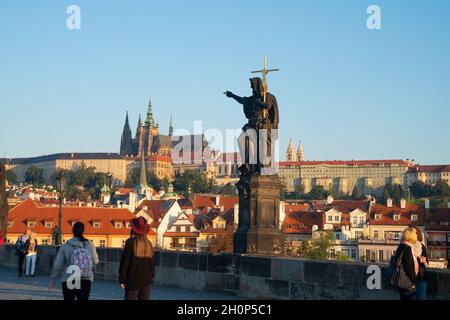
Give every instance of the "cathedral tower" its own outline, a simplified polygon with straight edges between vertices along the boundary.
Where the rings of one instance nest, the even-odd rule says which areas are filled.
[[[290,140],[286,153],[286,161],[297,161],[297,157],[296,155],[294,146],[291,139]]]
[[[128,113],[127,111],[125,123],[121,139],[120,155],[132,155],[133,153],[132,133],[130,127],[129,122]]]
[[[303,148],[301,142],[300,140],[297,152],[297,161],[304,161],[305,157],[304,156],[304,154]]]

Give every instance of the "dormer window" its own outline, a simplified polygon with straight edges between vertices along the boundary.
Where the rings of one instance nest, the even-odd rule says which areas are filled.
[[[96,221],[94,221],[93,224],[93,228],[99,229],[100,227],[100,222]]]
[[[118,221],[115,221],[114,223],[114,227],[118,229],[121,228],[122,228],[122,222]]]
[[[30,228],[34,228],[36,224],[37,223],[33,220],[34,221],[27,221],[27,227]]]
[[[394,214],[393,218],[394,220],[395,221],[399,221],[400,219],[400,214]]]
[[[381,220],[381,215],[382,214],[379,213],[375,214],[375,220]]]
[[[418,219],[418,215],[414,214],[412,215],[411,216],[411,221],[417,221]]]
[[[7,228],[11,228],[13,225],[13,221],[8,221],[7,224]]]
[[[53,222],[51,221],[45,221],[44,224],[45,228],[52,228],[53,224]]]
[[[127,222],[126,224],[126,228],[131,228],[131,226],[130,222]]]

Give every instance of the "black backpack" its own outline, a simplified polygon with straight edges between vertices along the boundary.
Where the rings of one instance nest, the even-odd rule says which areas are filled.
[[[391,259],[390,274],[391,272],[390,284],[395,287],[399,289],[406,290],[410,292],[416,292],[416,286],[409,278],[405,272],[403,267],[402,260],[404,253],[405,249],[403,249],[398,259],[393,256]]]

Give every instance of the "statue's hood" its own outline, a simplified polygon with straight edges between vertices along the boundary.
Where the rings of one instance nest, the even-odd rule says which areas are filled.
[[[250,79],[251,84],[251,88],[256,92],[262,97],[264,94],[263,86],[263,82],[261,78],[257,77]]]

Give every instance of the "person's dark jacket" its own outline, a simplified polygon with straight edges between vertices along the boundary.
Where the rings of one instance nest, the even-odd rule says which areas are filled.
[[[417,282],[417,278],[415,274],[414,262],[413,258],[412,249],[411,247],[405,244],[401,243],[397,249],[396,254],[396,260],[398,260],[402,252],[404,251],[404,253],[402,259],[402,265],[405,272],[408,277],[411,281],[412,283],[416,284]]]
[[[126,241],[123,253],[120,264],[119,271],[119,283],[124,284],[127,290],[134,290],[141,289],[153,283],[153,280],[155,273],[154,257],[148,258],[136,257],[134,254],[135,238],[131,238]]]
[[[422,281],[420,280],[426,281],[426,266],[419,260],[419,268],[418,281]],[[427,262],[429,263],[428,258],[427,250],[424,244],[422,244],[422,252],[421,256],[425,257]]]
[[[25,250],[24,254],[27,255],[28,255],[29,251],[30,243],[31,243],[30,239],[27,239],[24,246],[24,250]],[[37,253],[38,246],[37,245],[37,241],[35,238],[34,241],[35,243],[34,252]]]

